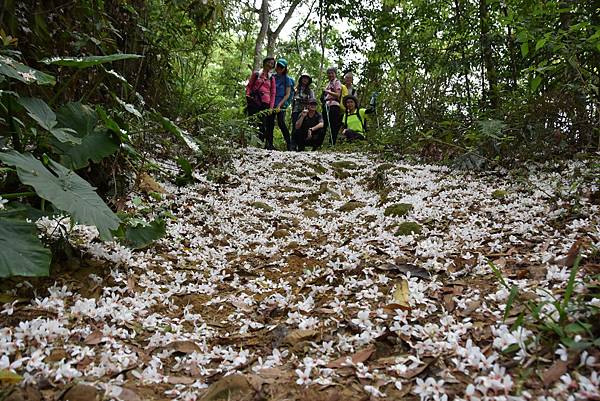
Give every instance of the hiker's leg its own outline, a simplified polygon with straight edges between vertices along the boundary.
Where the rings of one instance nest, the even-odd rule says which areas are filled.
[[[353,130],[347,129],[345,132],[345,137],[346,137],[348,141],[363,140],[366,138],[360,133]]]
[[[291,131],[292,145],[294,149],[294,150],[298,150],[297,147],[298,147],[298,143],[297,139],[298,139],[297,131],[298,131],[295,127],[295,126],[300,114],[300,112],[292,112],[292,122]]]
[[[286,143],[287,150],[292,150],[292,146],[291,148],[292,143],[289,131],[285,121],[286,114],[286,110],[281,110],[277,115],[277,124],[279,127]]]
[[[311,142],[311,144],[313,148],[313,150],[319,149],[322,145],[325,137],[326,131],[322,128],[315,131],[313,131]]]
[[[295,141],[297,148],[298,151],[303,151],[305,150],[306,142],[306,131],[296,129],[295,134]]]
[[[341,127],[340,108],[339,106],[329,106],[329,122],[331,125],[332,140],[334,145],[336,144],[337,140],[338,133]]]
[[[265,149],[273,150],[274,148],[273,141],[273,137],[275,118],[275,114],[273,113],[269,113],[264,117],[265,131]]]

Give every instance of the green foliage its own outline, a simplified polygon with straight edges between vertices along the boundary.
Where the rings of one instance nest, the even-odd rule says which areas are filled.
[[[356,73],[363,104],[371,90],[381,91],[380,121],[387,132],[398,134],[380,136],[375,150],[386,152],[392,146],[404,154],[416,150],[427,159],[441,160],[469,153],[500,162],[521,158],[543,158],[554,153],[568,155],[576,150],[594,150],[600,145],[600,130],[596,128],[600,113],[600,69],[600,9],[591,2],[478,1],[416,2],[411,1],[385,2],[379,7],[368,9],[361,5],[324,1],[329,18],[346,17],[354,21],[335,50],[345,56],[343,69],[352,68]],[[355,51],[363,54],[363,61],[356,63],[351,56]]]
[[[554,343],[552,347],[556,348],[559,342],[568,347],[580,350],[588,347],[595,343],[596,347],[599,344],[592,331],[595,317],[599,310],[588,303],[587,298],[598,296],[598,288],[593,281],[598,279],[598,275],[587,277],[582,280],[578,281],[577,276],[582,258],[579,254],[573,264],[564,294],[561,299],[549,291],[544,289],[550,300],[531,300],[521,295],[518,286],[509,284],[500,271],[491,261],[489,264],[499,283],[509,291],[503,318],[507,320],[515,306],[520,306],[524,311],[520,313],[513,326],[524,326],[533,331],[541,343]],[[576,283],[586,290],[579,294],[573,294]],[[517,349],[508,349],[504,352],[513,352]],[[583,320],[572,316],[584,316]],[[577,341],[576,336],[580,336],[582,338]],[[552,311],[556,311],[556,317]]]
[[[126,222],[128,223],[121,226],[115,235],[122,240],[125,245],[133,249],[142,249],[148,246],[155,241],[163,237],[166,233],[166,222],[162,219],[157,219],[149,223],[143,221],[138,219],[131,219]]]
[[[96,163],[98,163],[106,157],[113,155],[119,148],[119,141],[105,128],[99,124],[99,119],[97,113],[89,106],[76,102],[71,102],[62,107],[57,114],[58,122],[63,126],[74,131],[76,136],[81,140],[81,144],[65,144],[58,142],[54,142],[53,146],[60,157],[61,164],[75,170],[88,166],[90,160]]]
[[[0,218],[0,277],[6,277],[18,275],[25,276],[48,276],[51,258],[51,252],[44,247],[37,235],[37,229],[33,224],[19,220]]]
[[[86,68],[106,63],[122,60],[141,58],[143,56],[136,54],[111,54],[113,55],[99,56],[73,57],[54,57],[41,60],[41,63],[49,65],[55,65],[78,68]]]
[[[61,128],[57,127],[56,115],[43,100],[36,98],[19,98],[18,101],[27,111],[30,117],[36,121],[40,126],[52,134],[59,142],[69,142],[77,144],[81,144],[81,139],[73,135],[75,132],[69,128]]]
[[[101,238],[108,239],[112,237],[111,231],[118,228],[120,220],[107,206],[97,194],[89,183],[70,170],[52,160],[48,160],[50,170],[32,155],[13,151],[0,154],[0,161],[8,165],[15,166],[20,180],[23,184],[32,186],[40,197],[49,201],[57,208],[71,214],[78,223],[97,226]]]
[[[55,78],[51,75],[39,71],[17,61],[10,57],[0,54],[0,74],[7,76],[7,77],[15,79],[26,84],[33,83],[40,85],[54,85],[56,82]]]

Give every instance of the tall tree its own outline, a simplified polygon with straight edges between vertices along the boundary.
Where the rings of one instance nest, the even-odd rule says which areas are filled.
[[[256,69],[260,67],[263,49],[266,41],[266,45],[267,55],[272,55],[282,30],[289,21],[302,0],[293,0],[286,5],[287,8],[282,19],[274,30],[271,26],[273,9],[270,6],[269,0],[261,0],[260,7],[254,9],[259,17],[260,28],[256,39],[254,52],[253,67]]]

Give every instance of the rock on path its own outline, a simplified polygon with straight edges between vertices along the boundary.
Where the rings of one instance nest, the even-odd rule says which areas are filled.
[[[81,250],[102,263],[86,258],[79,269],[58,275],[49,290],[37,289],[35,296],[24,282],[8,294],[29,299],[4,303],[0,333],[0,370],[18,372],[30,387],[55,395],[73,381],[91,385],[111,399],[133,400],[142,399],[214,400],[219,399],[340,400],[411,397],[429,399],[551,395],[565,400],[566,379],[540,377],[560,356],[536,341],[532,330],[511,327],[523,306],[502,320],[509,294],[492,272],[490,261],[502,272],[508,285],[515,285],[532,300],[548,299],[544,287],[563,294],[570,269],[563,263],[575,243],[600,246],[599,207],[582,196],[576,218],[570,217],[570,204],[553,201],[553,195],[569,196],[569,174],[584,167],[573,163],[560,175],[531,169],[527,183],[518,183],[505,172],[483,176],[424,165],[379,162],[361,155],[325,153],[286,153],[249,150],[235,162],[236,173],[220,186],[199,175],[197,185],[179,188],[166,183],[167,195],[159,202],[147,197],[142,205],[129,202],[129,207],[171,214],[167,236],[145,251],[133,252],[116,244],[98,244],[85,226],[73,231]],[[586,359],[568,379],[579,384],[571,392],[598,391],[597,362]],[[522,378],[528,365],[541,375],[531,375],[524,388]],[[578,188],[583,194],[599,189],[588,184]],[[545,306],[540,313],[552,316],[557,311]],[[598,350],[592,347],[587,354],[591,358]],[[588,291],[582,280],[577,289]]]

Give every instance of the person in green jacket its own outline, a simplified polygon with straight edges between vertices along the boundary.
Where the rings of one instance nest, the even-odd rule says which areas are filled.
[[[357,98],[352,95],[346,95],[343,100],[343,104],[345,108],[345,112],[342,117],[342,129],[341,133],[348,141],[361,140],[365,139],[367,128],[367,114],[373,113],[375,109],[371,106],[367,108],[359,108],[359,104]]]

